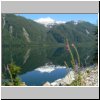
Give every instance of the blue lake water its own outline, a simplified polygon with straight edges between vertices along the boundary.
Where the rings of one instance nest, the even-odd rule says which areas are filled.
[[[40,86],[47,82],[48,80],[48,82],[52,82],[58,79],[65,77],[67,73],[66,67],[64,67],[60,68],[62,67],[55,68],[57,67],[53,68],[49,66],[47,67],[49,68],[44,69],[46,68],[41,68],[39,71],[39,68],[32,71],[26,73],[20,76],[20,77],[22,80],[23,81],[28,85],[31,86]]]

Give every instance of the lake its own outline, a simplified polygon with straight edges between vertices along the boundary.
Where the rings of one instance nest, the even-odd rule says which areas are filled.
[[[44,84],[44,83],[48,81],[48,82],[52,82],[58,79],[65,77],[65,76],[68,72],[68,70],[66,70],[66,65],[65,67],[64,61],[66,61],[70,68],[71,66],[72,68],[70,55],[69,53],[64,46],[41,46],[35,45],[37,46],[3,46],[2,49],[2,70],[4,74],[4,66],[11,63],[11,61],[15,62],[15,64],[21,67],[21,72],[19,76],[23,82],[24,82],[29,86],[40,86]],[[88,66],[92,64],[93,56],[93,48],[90,46],[77,46],[81,61],[81,66]],[[72,48],[72,51],[74,55],[75,61],[77,61],[77,59],[75,51]]]

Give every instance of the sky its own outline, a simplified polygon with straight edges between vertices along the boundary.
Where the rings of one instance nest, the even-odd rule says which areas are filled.
[[[36,20],[40,19],[41,18],[49,18],[53,19],[57,21],[67,21],[65,22],[73,20],[76,21],[80,20],[87,21],[93,24],[97,24],[98,20],[98,15],[96,14],[17,14],[15,15],[19,15],[29,19]]]

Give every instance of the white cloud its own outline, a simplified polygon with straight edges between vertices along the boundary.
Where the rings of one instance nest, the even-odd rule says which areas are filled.
[[[44,24],[45,26],[50,25],[58,24],[62,24],[66,22],[64,21],[57,21],[49,17],[45,17],[47,18],[40,18],[33,21],[35,21],[41,24]]]

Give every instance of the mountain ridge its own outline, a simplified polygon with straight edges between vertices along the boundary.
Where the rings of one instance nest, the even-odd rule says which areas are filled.
[[[61,24],[55,24],[51,27],[45,27],[45,26],[34,21],[29,19],[27,19],[23,17],[14,15],[15,14],[2,14],[2,39],[3,37],[2,43],[5,44],[37,44],[35,45],[42,44],[60,44],[64,44],[66,42],[66,38],[69,39],[70,42],[78,43],[93,42],[94,38],[93,34],[94,34],[96,27],[96,26],[88,22],[82,21],[79,22],[71,21]]]

